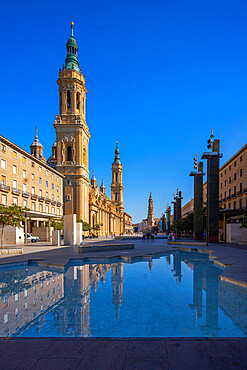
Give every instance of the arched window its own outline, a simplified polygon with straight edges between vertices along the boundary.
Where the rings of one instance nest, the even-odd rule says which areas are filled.
[[[67,108],[71,108],[71,96],[70,91],[67,91]]]
[[[115,194],[115,201],[118,201],[119,199],[118,195],[120,194],[116,193]]]
[[[59,96],[60,94],[60,103],[59,101],[60,105],[60,111],[62,108],[62,93],[60,92]]]
[[[67,148],[67,161],[72,161],[72,148],[73,147],[69,146]]]
[[[76,94],[76,107],[79,111],[80,107],[80,95],[78,91]]]
[[[116,182],[118,182],[118,174],[116,172],[115,177]]]

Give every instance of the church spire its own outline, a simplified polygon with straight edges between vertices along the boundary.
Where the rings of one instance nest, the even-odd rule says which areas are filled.
[[[80,72],[78,58],[77,60],[77,55],[78,47],[76,41],[74,37],[74,24],[72,20],[71,25],[71,36],[70,36],[66,45],[67,49],[67,56],[65,62],[65,69],[73,69],[77,71],[78,72]]]
[[[118,164],[122,164],[121,163],[119,155],[118,140],[116,143],[115,156],[114,163]]]
[[[152,227],[154,224],[154,218],[153,201],[152,194],[150,191],[150,195],[148,205],[148,217],[147,219],[148,227]]]

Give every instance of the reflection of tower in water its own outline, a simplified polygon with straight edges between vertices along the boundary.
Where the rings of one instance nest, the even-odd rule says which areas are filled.
[[[120,308],[123,301],[123,279],[124,281],[123,274],[123,263],[117,263],[112,265],[112,278],[111,278],[113,293],[113,297],[112,302],[115,306],[116,314],[117,321],[118,320],[120,313]]]
[[[173,270],[171,271],[174,271],[174,277],[178,277],[177,282],[181,282],[181,276],[182,278],[181,269],[181,261],[182,261],[180,253],[176,254],[174,254],[173,257]]]

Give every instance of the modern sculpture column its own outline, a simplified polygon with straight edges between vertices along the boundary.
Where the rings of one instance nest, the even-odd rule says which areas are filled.
[[[170,233],[170,219],[171,209],[169,205],[167,205],[166,212],[166,227],[167,233]]]
[[[176,209],[176,213],[177,219],[180,219],[182,216],[181,207],[182,193],[180,190],[177,194],[176,199],[176,205],[177,205]]]
[[[198,155],[194,160],[194,167],[196,171],[191,171],[189,175],[194,177],[194,240],[202,240],[203,236],[203,174],[204,176],[203,169],[203,162],[198,162]]]
[[[219,154],[220,140],[213,140],[213,133],[211,132],[210,140],[209,138],[208,143],[208,148],[211,148],[211,152],[204,152],[201,158],[203,159],[207,159],[207,242],[212,243],[219,243],[219,159],[223,155]]]

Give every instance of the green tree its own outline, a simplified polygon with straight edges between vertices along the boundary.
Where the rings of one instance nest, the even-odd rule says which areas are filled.
[[[22,213],[26,211],[26,209],[16,205],[8,206],[6,206],[2,204],[0,204],[0,224],[2,229],[1,236],[1,248],[4,248],[4,229],[6,226],[23,227],[22,222],[26,220]]]
[[[86,222],[85,223],[82,219],[77,221],[78,223],[82,223],[82,230],[85,231],[90,231],[91,229],[90,224]]]
[[[62,219],[60,220],[53,218],[51,218],[50,221],[50,226],[53,227],[54,230],[63,230],[64,226],[64,223]],[[49,225],[49,221],[45,221],[47,222],[45,224],[47,228]]]

